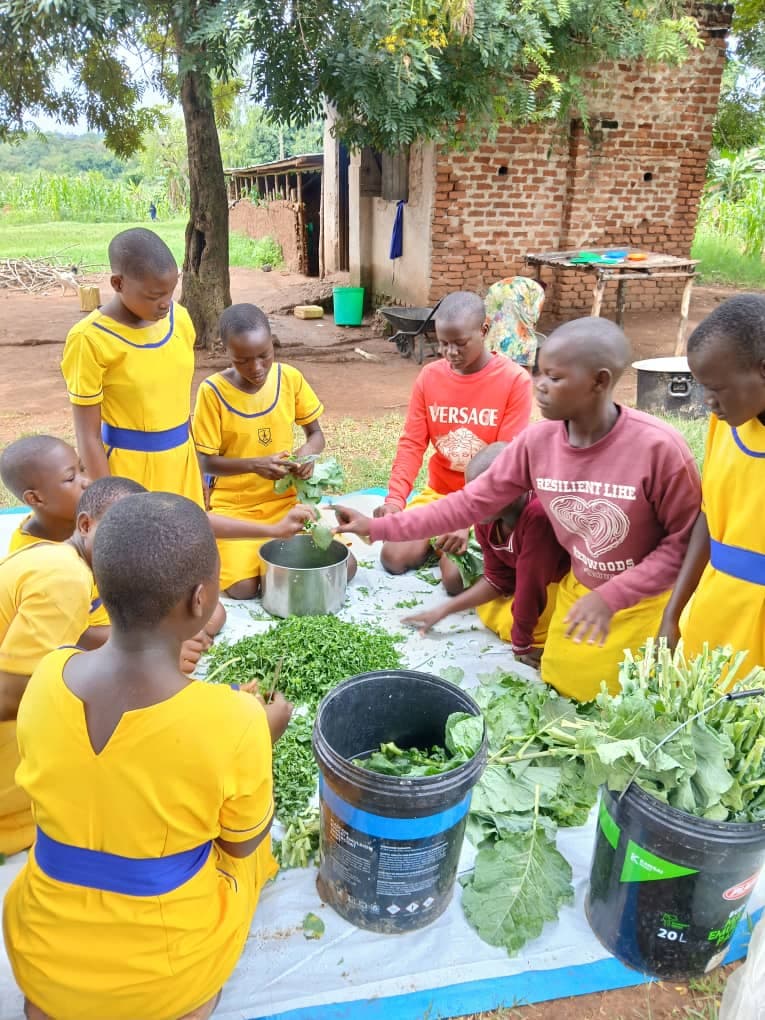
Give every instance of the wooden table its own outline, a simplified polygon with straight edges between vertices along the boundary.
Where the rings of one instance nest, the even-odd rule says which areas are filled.
[[[536,280],[541,281],[542,267],[565,271],[581,271],[595,273],[596,279],[593,291],[592,316],[599,316],[606,286],[611,281],[617,282],[616,316],[618,325],[623,328],[627,282],[662,279],[686,280],[681,296],[680,319],[675,350],[676,356],[684,353],[685,331],[688,317],[691,293],[698,260],[686,259],[626,246],[619,248],[615,245],[608,248],[577,249],[566,251],[527,254],[524,261],[535,268]],[[628,254],[640,252],[646,256],[645,260],[616,262],[612,264],[580,264],[572,262],[571,258],[585,251],[603,255],[608,251],[625,250]]]

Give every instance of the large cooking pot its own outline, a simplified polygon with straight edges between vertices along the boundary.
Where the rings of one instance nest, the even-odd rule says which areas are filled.
[[[704,388],[692,377],[686,357],[664,357],[638,361],[632,364],[637,373],[637,409],[656,414],[669,414],[689,418],[702,418],[709,412],[704,402]]]
[[[261,546],[260,553],[265,569],[261,576],[262,606],[270,614],[281,617],[331,614],[339,611],[346,599],[348,547],[334,540],[327,550],[318,549],[310,535],[299,535],[287,540],[272,540]]]

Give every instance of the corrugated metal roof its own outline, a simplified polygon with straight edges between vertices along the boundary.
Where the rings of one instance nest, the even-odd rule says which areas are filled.
[[[273,173],[282,173],[299,170],[312,171],[321,171],[323,167],[323,154],[319,153],[298,155],[282,160],[239,168],[228,168],[224,170],[224,174],[233,176],[246,175],[267,175]]]

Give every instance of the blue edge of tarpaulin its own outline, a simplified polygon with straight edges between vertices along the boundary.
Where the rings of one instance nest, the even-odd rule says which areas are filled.
[[[648,983],[653,980],[626,967],[613,957],[589,964],[525,973],[470,982],[396,996],[324,1005],[315,1005],[250,1020],[410,1020],[414,1017],[427,1017],[431,1020],[465,1015],[505,1007],[514,1007]],[[729,963],[742,958],[746,953],[752,925],[759,920],[763,912],[763,907],[748,918],[742,919],[732,940],[724,962]],[[387,489],[373,487],[356,491],[345,496],[366,495],[386,496]],[[18,513],[26,508],[0,508],[0,514]],[[335,502],[331,496],[326,502]]]
[[[613,957],[592,963],[548,970],[533,971],[504,977],[497,977],[395,996],[325,1005],[315,1005],[259,1018],[259,1020],[411,1020],[418,1018],[436,1020],[440,1017],[456,1017],[500,1008],[515,1007],[569,997],[645,984],[654,980],[626,967]],[[762,908],[748,918],[742,919],[732,940],[724,962],[730,963],[745,956],[752,925],[758,921],[763,912]]]

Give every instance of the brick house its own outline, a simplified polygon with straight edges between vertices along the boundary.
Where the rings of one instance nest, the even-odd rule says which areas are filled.
[[[517,273],[533,274],[524,264],[525,253],[628,245],[687,258],[690,251],[711,141],[712,122],[717,108],[731,9],[707,3],[697,8],[705,45],[677,69],[624,64],[603,65],[599,70],[600,91],[591,106],[592,132],[588,135],[580,122],[523,127],[501,126],[494,140],[469,153],[447,152],[431,144],[416,144],[403,158],[379,157],[367,150],[350,156],[346,218],[334,213],[345,201],[337,186],[343,154],[328,132],[325,141],[322,244],[325,272],[350,269],[351,282],[365,285],[375,303],[430,304],[454,288],[484,291],[496,280]],[[592,297],[593,277],[585,272],[566,272],[550,278],[545,308],[554,314],[588,310]],[[677,281],[659,280],[627,289],[627,308],[676,306],[679,298]],[[405,198],[403,256],[393,262],[387,257],[398,198]],[[616,288],[606,289],[604,312],[613,308]]]

